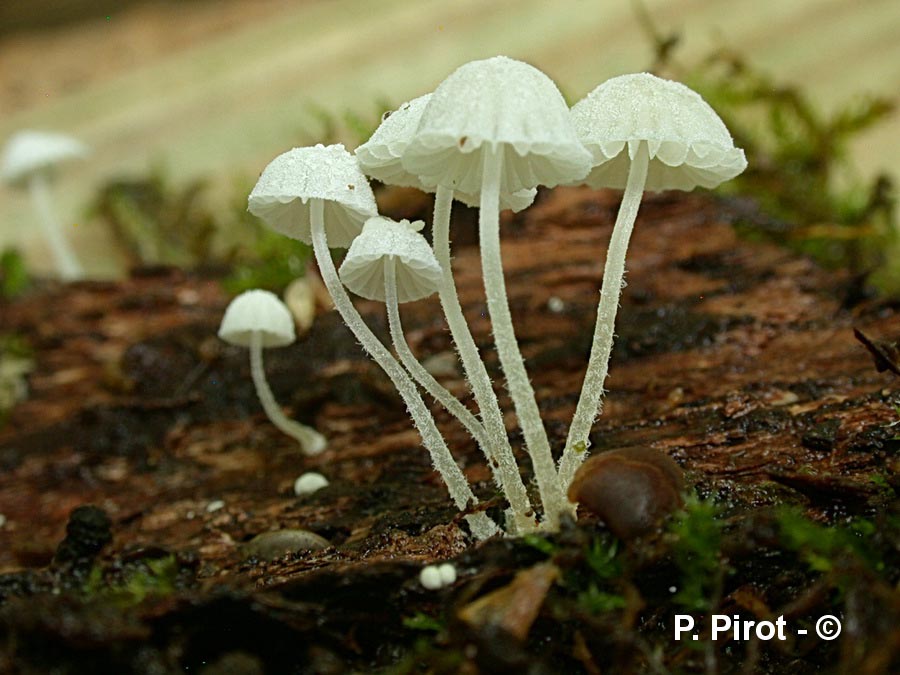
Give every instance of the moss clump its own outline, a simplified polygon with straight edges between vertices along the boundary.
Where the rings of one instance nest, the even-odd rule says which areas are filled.
[[[673,535],[672,553],[675,563],[681,574],[674,600],[676,604],[693,611],[709,611],[715,601],[713,596],[719,593],[727,567],[722,559],[721,553],[723,524],[719,517],[719,509],[713,501],[691,497],[686,500],[685,508],[672,521],[669,532]]]

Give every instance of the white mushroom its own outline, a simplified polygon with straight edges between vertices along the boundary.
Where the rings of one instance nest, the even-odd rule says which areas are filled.
[[[409,172],[402,166],[402,159],[413,138],[431,94],[426,94],[406,103],[385,118],[369,140],[355,151],[361,167],[370,176],[389,184],[415,187],[423,190],[436,192],[433,223],[434,251],[442,273],[438,293],[453,340],[457,347],[467,379],[476,400],[488,437],[488,446],[482,446],[501,477],[504,491],[511,503],[510,530],[523,533],[534,528],[533,513],[511,449],[501,411],[492,383],[461,308],[452,274],[449,234],[452,200],[456,198],[471,206],[479,204],[479,194],[463,194],[441,185],[426,187],[416,175]],[[512,194],[500,193],[500,207],[519,211],[532,203],[537,190],[530,188]]]
[[[52,171],[56,166],[69,161],[86,157],[89,153],[88,147],[80,141],[62,134],[36,131],[22,131],[12,136],[8,141],[4,150],[0,175],[4,181],[13,186],[26,186],[35,209],[45,238],[50,248],[59,276],[67,281],[85,276],[83,268],[63,233],[62,228],[55,213],[49,185]]]
[[[368,141],[358,147],[354,152],[364,173],[386,184],[407,187],[414,187],[426,192],[436,192],[440,195],[442,188],[434,185],[426,186],[417,175],[409,172],[403,167],[402,158],[416,131],[423,112],[432,95],[426,94],[401,105],[397,110],[386,115],[379,126]],[[532,204],[536,195],[536,189],[530,188],[510,193],[500,192],[500,208],[519,212]],[[478,207],[480,199],[479,193],[463,193],[450,190],[449,199],[456,199],[471,207]]]
[[[552,80],[532,66],[503,56],[462,65],[434,91],[424,110],[414,138],[402,157],[403,167],[427,185],[437,185],[465,193],[480,194],[479,225],[484,282],[496,346],[532,462],[545,512],[545,525],[554,530],[558,525],[558,517],[568,503],[558,481],[547,436],[513,329],[503,276],[499,234],[499,195],[542,185],[552,186],[581,179],[590,169],[590,156],[575,135],[564,100]]]
[[[387,374],[405,402],[433,462],[444,477],[453,502],[462,510],[477,501],[439,432],[412,379],[368,327],[352,303],[338,276],[328,246],[346,247],[361,230],[363,221],[378,214],[374,196],[354,157],[340,145],[318,146],[294,149],[279,156],[266,167],[249,198],[249,210],[282,234],[311,244],[324,282],[342,318],[366,351]],[[466,516],[475,536],[481,540],[497,532],[496,526],[483,512]]]
[[[616,77],[600,85],[572,108],[571,116],[580,139],[593,155],[594,167],[584,182],[593,187],[625,188],[608,250],[589,364],[560,465],[559,475],[563,490],[567,489],[578,466],[586,456],[590,430],[599,412],[614,335],[615,320],[623,282],[626,251],[643,192],[673,189],[690,190],[697,186],[712,188],[742,172],[747,164],[743,151],[734,147],[732,137],[718,115],[698,94],[682,84],[643,73]]]
[[[287,418],[276,402],[265,376],[262,354],[264,348],[281,347],[293,343],[295,339],[294,323],[289,310],[273,293],[263,290],[249,290],[236,297],[229,305],[223,317],[218,334],[221,339],[233,345],[250,348],[251,373],[258,397],[268,418],[280,430],[298,441],[307,455],[320,454],[326,447],[326,439],[314,429]]]
[[[442,271],[428,243],[419,232],[424,224],[420,221],[410,222],[406,220],[398,222],[379,216],[367,221],[361,234],[354,240],[340,269],[341,279],[350,290],[363,297],[386,303],[392,340],[401,361],[416,381],[462,423],[481,447],[494,471],[497,483],[511,498],[512,515],[516,525],[527,530],[533,527],[534,518],[528,515],[531,508],[511,450],[504,456],[501,449],[493,445],[483,425],[421,365],[412,352],[404,335],[398,305],[424,298],[436,292],[441,284]],[[507,458],[513,468],[513,476],[501,470]]]
[[[457,574],[455,566],[449,562],[437,565],[427,565],[420,570],[419,579],[421,585],[428,590],[436,590],[454,584],[457,578]]]
[[[329,485],[328,479],[320,473],[316,472],[308,472],[301,475],[295,480],[293,488],[296,496],[303,496],[311,494]]]

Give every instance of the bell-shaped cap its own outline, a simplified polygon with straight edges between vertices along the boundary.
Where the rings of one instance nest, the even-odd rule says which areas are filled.
[[[743,150],[734,147],[733,140],[723,121],[699,94],[682,84],[644,73],[615,77],[601,84],[571,109],[571,116],[580,139],[592,154],[595,166],[584,182],[593,187],[625,188],[631,160],[642,143],[646,144],[650,157],[645,189],[651,191],[674,189],[690,190],[697,186],[711,188],[740,174],[747,166]]]
[[[85,158],[90,152],[88,146],[74,138],[60,133],[26,130],[15,134],[8,140],[4,150],[0,167],[0,178],[7,183],[14,184],[24,182],[32,174],[72,160]]]
[[[341,266],[339,272],[342,281],[351,291],[367,299],[385,302],[385,291],[386,259],[394,257],[398,301],[402,303],[427,297],[438,290],[442,277],[441,268],[429,244],[419,232],[423,225],[422,221],[396,221],[380,216],[367,220],[361,234],[353,241]]]
[[[360,231],[364,220],[377,214],[377,208],[372,191],[355,158],[341,144],[326,146],[320,144],[312,147],[296,148],[277,156],[263,171],[248,200],[248,210],[263,220],[276,231],[289,237],[311,244],[310,198],[324,200],[325,227],[330,247],[347,247]]]
[[[422,114],[432,94],[426,94],[401,105],[396,111],[386,114],[379,126],[367,142],[359,146],[355,152],[361,168],[365,174],[386,184],[407,187],[413,187],[426,192],[435,192],[435,186],[425,186],[418,176],[407,171],[402,164],[402,159],[418,127]],[[537,191],[533,188],[518,191],[514,193],[501,193],[499,197],[500,209],[509,209],[515,212],[521,211],[532,204]],[[479,203],[479,194],[463,193],[456,191],[453,197],[469,206],[477,207]]]
[[[488,150],[502,152],[503,160],[500,193],[511,193],[541,185],[552,186],[579,180],[587,174],[591,165],[590,155],[581,144],[574,131],[565,101],[553,81],[539,70],[523,62],[500,56],[465,64],[452,73],[433,93],[422,114],[415,136],[402,158],[403,167],[427,185],[443,185],[465,194],[478,195],[482,189],[483,153]]]
[[[227,308],[220,325],[218,336],[223,340],[236,346],[250,347],[253,332],[260,333],[262,346],[266,348],[285,346],[295,342],[295,330],[293,318],[287,306],[274,294],[266,290],[254,289],[245,292],[234,298]]]

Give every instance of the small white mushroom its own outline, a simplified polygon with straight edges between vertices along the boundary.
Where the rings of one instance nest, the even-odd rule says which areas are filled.
[[[454,565],[450,563],[445,563],[438,565],[428,565],[422,568],[419,575],[420,584],[427,590],[437,590],[444,587],[449,586],[456,582],[457,576],[456,569]]]
[[[503,274],[499,232],[499,195],[542,185],[550,186],[582,179],[590,169],[590,156],[575,135],[565,101],[553,81],[533,66],[501,56],[462,65],[436,88],[424,110],[414,138],[402,157],[403,166],[427,185],[438,185],[465,193],[480,194],[479,227],[483,273],[487,302],[499,358],[525,439],[545,511],[545,524],[552,529],[558,528],[558,517],[568,504],[560,487],[550,445],[513,329]]]
[[[329,485],[328,479],[320,473],[314,472],[308,472],[301,475],[295,480],[293,488],[296,496],[302,496],[311,494]]]
[[[294,321],[290,312],[277,296],[268,291],[256,289],[242,293],[230,303],[223,317],[218,334],[221,339],[233,345],[250,348],[251,373],[258,397],[268,418],[278,429],[297,440],[307,455],[319,454],[326,448],[326,438],[314,429],[287,418],[276,402],[265,376],[262,353],[263,349],[289,345],[295,341]]]
[[[423,191],[441,194],[441,185],[425,185],[420,178],[403,167],[402,159],[406,150],[413,138],[424,110],[432,95],[426,94],[401,105],[397,110],[386,116],[368,141],[358,147],[354,152],[364,173],[386,184],[404,187],[413,187]],[[532,204],[536,195],[536,188],[527,188],[512,193],[500,192],[500,210],[509,209],[515,212],[521,211]],[[462,202],[468,206],[477,207],[480,200],[479,193],[466,193],[449,190],[445,196]]]
[[[402,160],[414,136],[425,108],[431,98],[430,93],[410,101],[385,118],[369,140],[355,151],[361,167],[367,174],[388,184],[413,187],[435,193],[435,200],[432,230],[435,256],[441,269],[441,281],[438,292],[452,338],[457,347],[466,377],[479,408],[489,445],[483,448],[500,475],[504,492],[511,503],[509,530],[522,534],[534,529],[533,512],[510,445],[501,410],[489,375],[463,313],[452,274],[450,250],[450,224],[453,198],[472,206],[479,205],[479,194],[462,193],[444,185],[426,186],[418,176],[404,169]],[[528,207],[534,200],[536,190],[532,188],[512,193],[501,192],[499,197],[500,207],[518,211]]]
[[[441,575],[436,565],[429,565],[422,568],[419,575],[420,584],[427,590],[438,590],[442,585]]]
[[[341,279],[348,289],[364,298],[381,301],[386,304],[392,341],[402,363],[417,382],[461,422],[482,447],[490,460],[493,452],[483,426],[414,356],[403,332],[398,304],[419,300],[435,293],[440,285],[442,277],[441,269],[430,247],[420,231],[425,224],[421,221],[396,221],[379,216],[368,220],[348,251],[339,271]]]
[[[377,215],[377,209],[371,189],[355,158],[340,145],[318,146],[297,148],[279,156],[266,167],[249,198],[248,209],[282,234],[312,244],[322,278],[342,318],[366,351],[387,374],[405,402],[434,464],[443,466],[447,472],[457,471],[460,478],[447,484],[450,494],[458,508],[464,509],[477,501],[439,432],[412,379],[365,323],[353,304],[338,276],[329,248],[349,246],[368,218]],[[466,517],[476,537],[482,540],[497,532],[496,526],[483,512]]]
[[[615,321],[624,277],[627,247],[644,190],[690,190],[697,186],[711,188],[740,174],[747,166],[743,150],[735,148],[730,133],[714,110],[695,92],[682,84],[644,73],[615,77],[600,85],[572,108],[571,115],[578,136],[592,154],[594,167],[583,182],[593,187],[625,188],[608,249],[589,363],[559,469],[560,482],[564,490],[568,488],[579,465],[589,453],[577,451],[588,446],[590,430],[599,412],[614,336]]]
[[[53,169],[57,166],[72,160],[85,158],[89,153],[88,147],[80,141],[62,134],[36,131],[22,131],[12,136],[6,144],[0,168],[0,178],[10,185],[27,187],[33,206],[37,212],[43,234],[50,248],[59,276],[66,281],[84,277],[83,268],[65,236],[53,207],[50,186]]]

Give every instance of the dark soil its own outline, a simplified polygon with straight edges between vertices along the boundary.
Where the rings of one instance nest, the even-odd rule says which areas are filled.
[[[771,245],[749,243],[736,237],[733,222],[754,217],[753,205],[673,193],[646,198],[635,228],[605,409],[592,434],[593,451],[648,446],[677,460],[696,499],[657,532],[622,543],[595,519],[567,522],[557,535],[472,543],[389,381],[364,355],[334,313],[323,313],[296,345],[265,354],[271,386],[293,417],[318,428],[330,441],[326,453],[308,459],[264,418],[251,384],[247,352],[223,344],[214,336],[227,300],[216,276],[170,269],[144,270],[121,283],[46,284],[0,307],[2,331],[24,337],[35,353],[28,398],[16,406],[0,435],[0,641],[0,673],[369,673],[834,672],[887,673],[900,671],[900,529],[896,375],[884,364],[900,334],[900,308],[863,297],[855,280]],[[504,260],[514,321],[554,447],[561,449],[585,368],[606,245],[618,197],[579,188],[543,193],[533,208],[503,222]],[[844,631],[834,642],[791,634],[787,641],[709,639],[674,641],[674,614],[694,613],[699,625],[711,611],[761,621],[784,615],[794,629],[829,613],[843,619]],[[467,315],[494,374],[496,370],[475,248],[461,232],[455,252],[456,279]],[[404,307],[409,341],[422,358],[453,354],[435,298]],[[437,407],[438,422],[465,473],[495,515],[504,507],[474,443]],[[246,543],[263,532],[304,529],[330,541],[325,549],[248,557]],[[441,591],[425,591],[417,580],[422,564],[453,560],[459,580]],[[331,485],[309,497],[293,496],[293,479],[311,469],[327,475]],[[383,306],[362,301],[358,307],[383,335]],[[440,379],[462,397],[467,389],[458,371]],[[513,413],[508,415],[511,438],[520,445]],[[497,376],[500,404],[512,409]],[[519,453],[526,482],[531,468]]]

